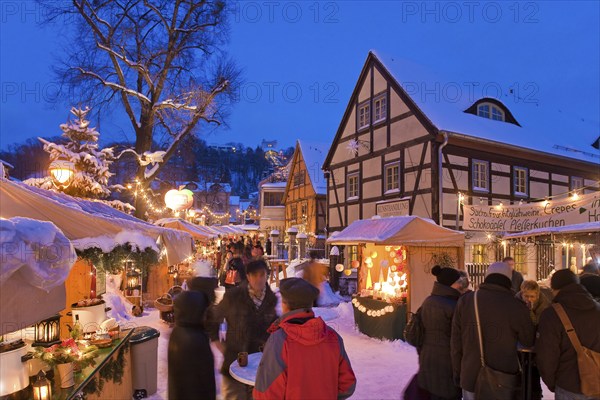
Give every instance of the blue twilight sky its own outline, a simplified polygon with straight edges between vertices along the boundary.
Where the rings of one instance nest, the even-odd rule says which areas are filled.
[[[398,1],[323,1],[247,1],[236,4],[231,21],[230,55],[243,67],[245,84],[240,88],[240,101],[234,105],[227,128],[209,129],[202,135],[210,143],[240,142],[254,146],[264,139],[277,139],[281,146],[293,145],[296,139],[331,142],[369,50],[373,49],[422,64],[447,76],[467,76],[483,83],[498,79],[514,82],[524,95],[542,104],[549,113],[560,112],[578,120],[585,119],[596,132],[600,131],[600,1],[551,1],[529,2],[503,1],[446,2]],[[32,137],[60,134],[58,125],[67,119],[69,106],[55,101],[53,96],[56,86],[50,67],[68,40],[55,27],[37,27],[43,13],[33,1],[4,1],[0,2],[0,80],[2,85],[0,107],[0,147]],[[134,138],[128,122],[116,115],[99,120],[103,141]]]

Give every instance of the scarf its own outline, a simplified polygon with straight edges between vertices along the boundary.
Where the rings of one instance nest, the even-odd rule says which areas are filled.
[[[260,291],[255,291],[249,286],[248,285],[249,294],[257,309],[260,307],[265,297],[266,293],[266,288],[264,288]]]

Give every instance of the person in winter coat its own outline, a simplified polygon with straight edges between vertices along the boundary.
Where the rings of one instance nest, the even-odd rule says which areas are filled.
[[[344,399],[352,395],[355,389],[356,379],[344,347],[342,338],[319,317],[315,317],[311,307],[320,292],[314,286],[299,278],[289,278],[281,281],[280,287],[283,314],[270,328],[271,335],[267,341],[257,373],[253,395],[255,400],[270,399]]]
[[[523,275],[519,272],[515,270],[515,262],[514,258],[510,257],[506,257],[501,261],[508,265],[512,269],[511,276],[511,286],[512,290],[516,293],[521,290],[521,285],[524,280]]]
[[[527,347],[533,346],[534,338],[534,327],[527,308],[523,302],[515,298],[511,286],[512,270],[505,262],[495,262],[488,268],[484,282],[477,290],[477,297],[486,366],[510,374],[517,374],[519,370],[517,343]],[[474,304],[474,291],[460,297],[453,318],[451,340],[451,354],[455,383],[463,389],[463,398],[467,400],[474,399],[475,383],[481,367],[480,354]]]
[[[211,314],[210,337],[224,354],[224,359],[221,370],[222,376],[222,395],[224,399],[251,399],[252,387],[241,383],[232,378],[229,373],[229,368],[232,362],[236,360],[239,352],[257,353],[266,342],[269,336],[268,328],[277,317],[275,309],[278,300],[267,284],[267,266],[264,260],[254,260],[247,265],[247,281],[242,282],[238,287],[233,288],[226,292],[222,300],[213,310]],[[224,318],[227,323],[226,343],[218,342],[218,329]]]
[[[530,311],[530,315],[533,323],[536,327],[539,323],[539,319],[543,311],[550,306],[551,302],[546,296],[541,293],[541,289],[538,283],[533,280],[527,280],[522,283],[520,291],[516,294],[516,298],[523,301],[527,306]]]
[[[174,307],[175,325],[171,333],[168,348],[168,399],[173,400],[202,399],[216,399],[216,390],[213,355],[210,348],[209,338],[205,331],[204,320],[206,311],[209,304],[207,297],[204,293],[197,291],[184,291],[175,298]]]
[[[582,395],[580,378],[576,352],[557,313],[553,307],[549,307],[542,313],[539,324],[536,344],[537,362],[543,380],[550,390],[554,392],[556,400],[579,399],[586,400],[591,398]],[[553,302],[562,305],[569,319],[582,346],[600,353],[600,303],[594,301],[590,294],[580,285],[578,277],[569,270],[559,270],[552,276],[551,286],[555,296]]]
[[[533,280],[525,280],[521,286],[521,290],[517,293],[516,298],[523,301],[529,309],[531,319],[535,327],[538,327],[539,320],[543,311],[551,305],[551,300],[546,295],[542,294],[539,284]],[[531,376],[532,386],[532,400],[538,400],[542,398],[542,389],[540,379],[539,370],[535,361],[531,368],[532,378]]]
[[[431,400],[456,399],[461,399],[461,389],[454,384],[450,351],[452,319],[456,305],[460,296],[459,289],[461,285],[459,272],[453,268],[441,267],[436,265],[432,269],[432,273],[436,278],[431,294],[422,304],[420,314],[425,333],[423,343],[419,355],[419,364],[418,381],[419,387],[428,391],[431,395]]]
[[[227,263],[225,269],[225,278],[223,281],[223,286],[225,287],[226,291],[232,288],[238,286],[242,282],[246,281],[246,271],[244,262],[242,256],[244,249],[238,242],[234,247],[234,252],[233,257]]]

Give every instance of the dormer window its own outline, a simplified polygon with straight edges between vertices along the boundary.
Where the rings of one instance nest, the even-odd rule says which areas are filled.
[[[494,120],[501,121],[505,121],[505,116],[504,111],[497,106],[493,104],[489,103],[483,103],[478,105],[477,112],[478,116]]]
[[[501,102],[497,99],[486,97],[476,101],[468,108],[464,112],[480,117],[497,121],[500,121],[513,124],[518,126],[522,126],[517,121],[509,109]]]

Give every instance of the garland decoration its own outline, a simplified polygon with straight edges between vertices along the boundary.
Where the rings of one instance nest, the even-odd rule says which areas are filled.
[[[386,315],[388,313],[394,312],[394,306],[392,305],[388,305],[378,310],[374,310],[368,309],[363,305],[360,302],[357,298],[353,298],[352,301],[353,306],[359,311],[363,313],[365,313],[369,316],[374,317],[378,317]]]

